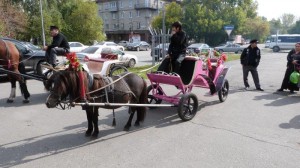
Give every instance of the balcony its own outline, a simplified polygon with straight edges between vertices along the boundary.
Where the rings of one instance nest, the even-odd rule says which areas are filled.
[[[117,12],[118,10],[118,8],[116,7],[110,7],[108,10],[111,12]]]
[[[135,4],[135,9],[148,9],[157,10],[157,4],[151,3],[137,3],[139,4]]]

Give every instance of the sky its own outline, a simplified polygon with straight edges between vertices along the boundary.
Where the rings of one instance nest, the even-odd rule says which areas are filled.
[[[295,15],[297,19],[300,19],[300,0],[256,0],[258,3],[258,14],[259,16],[263,16],[270,20],[273,18],[276,19],[280,17],[285,13],[289,13]]]

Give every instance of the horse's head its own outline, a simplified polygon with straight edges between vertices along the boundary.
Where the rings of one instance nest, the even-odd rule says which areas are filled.
[[[59,71],[61,72],[54,73],[47,82],[45,86],[46,90],[50,91],[50,95],[48,97],[46,101],[46,106],[49,108],[54,108],[69,96],[73,93],[70,92],[77,90],[76,78],[77,77],[71,74],[75,74],[69,71]],[[72,80],[75,80],[73,83]]]

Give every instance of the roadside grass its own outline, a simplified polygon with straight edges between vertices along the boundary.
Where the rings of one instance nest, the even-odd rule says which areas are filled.
[[[143,65],[145,66],[140,66],[127,69],[131,72],[134,73],[135,73],[144,78],[145,79],[147,79],[147,77],[146,73],[152,71],[156,71],[158,67],[158,65],[153,68],[154,69],[149,69],[148,71],[142,72],[141,71],[145,70],[153,66],[151,65]],[[232,61],[237,60],[240,58],[240,54],[227,54],[228,58],[226,62],[228,61]]]

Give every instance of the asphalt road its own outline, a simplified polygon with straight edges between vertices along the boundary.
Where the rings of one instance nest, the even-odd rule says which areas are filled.
[[[290,95],[288,92],[280,93],[274,92],[280,86],[285,69],[286,59],[286,53],[264,53],[259,68],[258,68],[262,86],[266,92],[252,91],[244,91],[242,83],[242,73],[239,61],[228,62],[227,65],[231,67],[228,77],[230,85],[230,93],[228,98],[224,103],[220,103],[217,96],[209,96],[206,89],[194,89],[193,91],[198,97],[200,103],[199,110],[194,119],[188,122],[183,122],[177,117],[176,108],[160,108],[148,110],[146,121],[139,127],[132,127],[131,131],[127,132],[122,131],[128,116],[126,108],[118,109],[116,113],[117,121],[117,126],[112,128],[112,111],[100,109],[99,124],[100,133],[98,139],[93,140],[83,135],[87,126],[85,112],[78,107],[63,111],[58,109],[47,109],[44,103],[48,95],[40,82],[32,80],[28,81],[28,86],[31,93],[31,103],[24,105],[19,93],[13,105],[5,103],[10,91],[9,83],[0,84],[1,91],[0,98],[0,167],[23,167],[27,168],[42,167],[128,167],[136,168],[145,167],[168,167],[172,168],[176,167],[235,168],[251,168],[255,167],[264,168],[297,168],[300,164],[300,116],[299,112],[300,106],[300,93]],[[175,93],[175,87],[171,86],[164,88],[169,93]],[[252,90],[254,85],[250,74],[250,82]]]

